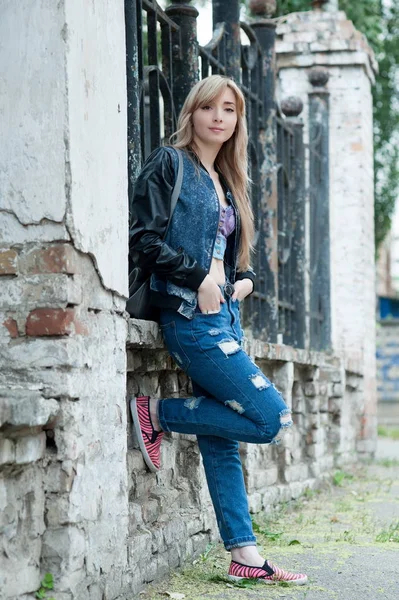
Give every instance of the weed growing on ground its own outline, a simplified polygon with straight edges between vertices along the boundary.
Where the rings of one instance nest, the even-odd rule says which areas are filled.
[[[261,534],[261,535],[266,537],[267,540],[271,541],[275,541],[281,538],[282,532],[272,532],[270,531],[265,527],[260,526],[252,517],[252,525],[254,533]]]
[[[380,531],[380,533],[376,537],[376,542],[394,542],[399,543],[399,521],[396,521],[389,526],[388,529],[384,529]]]
[[[399,440],[399,428],[392,428],[384,426],[378,426],[378,436],[383,437],[387,437],[393,440]]]
[[[257,536],[260,554],[283,568],[288,568],[298,572],[307,571],[310,581],[306,590],[291,588],[288,594],[283,585],[267,588],[267,597],[263,586],[252,581],[234,583],[226,577],[230,558],[221,544],[209,545],[194,563],[173,575],[171,579],[156,587],[149,586],[145,593],[146,600],[157,600],[166,593],[165,588],[180,595],[184,594],[186,600],[200,600],[205,597],[232,600],[251,598],[278,600],[283,596],[292,600],[306,600],[308,593],[311,597],[324,590],[316,585],[323,573],[323,569],[340,573],[352,556],[354,546],[368,548],[372,546],[376,552],[385,552],[388,544],[399,543],[399,521],[382,523],[376,519],[374,504],[392,500],[391,485],[398,485],[397,474],[375,469],[372,462],[368,467],[364,465],[353,470],[353,474],[342,470],[336,471],[333,484],[327,485],[321,493],[305,492],[299,500],[285,502],[272,512],[257,514],[253,520],[253,529]],[[342,597],[338,591],[328,590],[328,599],[337,600]],[[399,466],[399,461],[389,461],[386,466]],[[312,556],[313,563],[306,563],[306,556]]]
[[[344,481],[353,480],[354,476],[352,474],[342,471],[339,470],[334,473],[333,478],[333,484],[337,486],[341,486],[344,482]]]
[[[386,458],[378,461],[377,464],[388,468],[393,467],[399,466],[399,461],[398,459],[394,459]]]

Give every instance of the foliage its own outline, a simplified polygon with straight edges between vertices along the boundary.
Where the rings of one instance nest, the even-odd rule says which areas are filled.
[[[391,218],[399,190],[399,150],[398,146],[399,130],[399,95],[398,91],[399,53],[399,3],[394,0],[387,2],[380,0],[339,0],[339,8],[343,10],[358,30],[364,33],[375,53],[379,68],[375,86],[373,90],[374,124],[375,218],[375,240],[377,250],[391,227]],[[278,0],[276,17],[293,12],[311,10],[311,0]]]
[[[49,598],[46,594],[48,590],[52,590],[54,586],[53,575],[50,573],[46,573],[42,581],[41,582],[39,590],[36,592],[35,597],[39,599],[50,600],[56,600],[53,598]]]

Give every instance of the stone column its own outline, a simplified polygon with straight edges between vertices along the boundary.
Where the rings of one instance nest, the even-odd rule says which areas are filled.
[[[1,129],[0,162],[1,184],[0,209],[0,337],[0,413],[2,430],[0,436],[0,513],[1,525],[0,586],[2,599],[22,600],[33,597],[46,570],[54,575],[56,600],[114,598],[123,596],[124,577],[127,571],[126,544],[128,513],[126,453],[126,321],[123,313],[127,291],[127,150],[125,41],[123,1],[88,3],[11,0],[2,2],[0,28],[2,44],[0,97]]]
[[[360,450],[372,449],[375,432],[376,413],[375,366],[374,210],[373,179],[372,98],[371,91],[377,66],[373,53],[362,34],[356,30],[343,12],[316,11],[291,14],[278,26],[276,48],[280,93],[282,97],[289,94],[299,95],[305,103],[304,115],[308,114],[307,97],[309,91],[308,72],[314,65],[328,68],[330,99],[330,216],[331,298],[331,338],[333,352],[342,354],[352,365],[357,364],[364,375],[364,401],[363,440],[359,445]],[[305,136],[309,124],[305,121]]]

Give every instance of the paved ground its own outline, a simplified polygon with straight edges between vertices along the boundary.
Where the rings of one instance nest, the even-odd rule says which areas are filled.
[[[256,518],[256,526],[260,530],[259,537],[265,555],[280,566],[309,574],[310,584],[303,587],[266,586],[259,584],[242,587],[233,586],[223,577],[228,565],[228,554],[219,546],[213,548],[198,561],[159,586],[147,589],[139,598],[155,600],[166,597],[189,600],[205,599],[220,600],[260,599],[265,600],[284,599],[291,600],[399,600],[399,442],[384,438],[379,440],[378,454],[375,463],[365,466],[358,466],[349,472],[338,472],[335,477],[335,484],[320,492],[310,493],[297,503],[284,506],[277,516],[269,520],[265,516]]]

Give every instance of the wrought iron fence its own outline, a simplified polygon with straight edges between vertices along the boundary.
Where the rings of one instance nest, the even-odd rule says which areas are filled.
[[[176,127],[176,115],[173,90],[174,82],[173,60],[176,49],[172,42],[173,35],[180,35],[180,28],[161,8],[155,0],[126,0],[125,7],[127,58],[128,122],[128,148],[129,192],[130,196],[142,162],[150,152],[160,145],[163,137],[169,137]]]
[[[313,349],[322,350],[329,349],[331,342],[330,303],[330,235],[329,212],[329,156],[328,152],[329,138],[329,124],[328,92],[325,86],[328,80],[328,72],[324,69],[313,69],[308,75],[313,88],[309,96],[309,180],[310,204],[310,344]]]
[[[304,345],[304,301],[302,272],[299,263],[303,256],[303,222],[298,228],[298,215],[302,215],[303,194],[300,173],[303,168],[303,147],[299,162],[297,154],[302,138],[302,129],[281,118],[276,119],[274,97],[274,26],[262,18],[250,26],[239,21],[240,1],[232,0],[228,3],[217,0],[213,0],[214,32],[211,41],[201,48],[195,36],[197,11],[188,1],[180,0],[162,10],[155,0],[125,0],[127,50],[129,185],[130,196],[143,159],[174,131],[177,115],[188,92],[198,79],[217,73],[231,76],[240,85],[246,100],[249,136],[249,166],[252,183],[251,198],[254,211],[256,231],[254,266],[257,276],[256,292],[245,302],[244,321],[257,337],[273,342],[277,341],[277,332],[282,333],[284,342],[299,346]],[[245,34],[246,42],[241,42],[240,31]],[[277,181],[272,181],[277,168]]]

